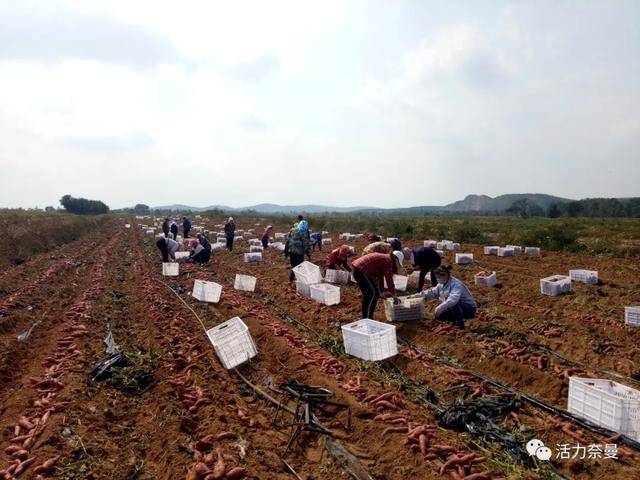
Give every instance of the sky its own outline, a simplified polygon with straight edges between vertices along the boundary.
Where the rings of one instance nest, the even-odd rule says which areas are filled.
[[[640,2],[636,0],[528,0],[498,1],[456,0],[188,1],[0,0],[0,207],[58,206],[63,194],[103,200],[113,209],[143,203],[153,206],[173,204],[246,206],[261,203],[394,207],[447,204],[471,194],[546,193],[570,198],[639,196],[640,187]]]

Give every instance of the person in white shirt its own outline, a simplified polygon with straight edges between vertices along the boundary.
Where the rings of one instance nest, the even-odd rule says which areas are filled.
[[[477,307],[476,301],[469,290],[464,283],[450,274],[451,267],[441,266],[433,270],[438,284],[435,287],[424,290],[417,294],[427,299],[439,299],[441,303],[436,308],[434,312],[434,316],[436,320],[449,321],[460,328],[464,328],[464,320],[474,318]]]
[[[161,251],[163,262],[168,262],[170,257],[173,260],[175,260],[175,254],[180,248],[180,244],[176,241],[170,238],[166,238],[161,236],[156,239],[156,245],[159,249]]]

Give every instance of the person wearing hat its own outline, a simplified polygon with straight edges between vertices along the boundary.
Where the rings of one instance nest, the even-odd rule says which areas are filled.
[[[173,220],[170,226],[170,231],[173,236],[173,239],[176,240],[178,233],[178,225],[176,221],[174,220]]]
[[[189,236],[189,233],[191,229],[191,224],[189,220],[186,216],[183,216],[183,231],[184,237],[186,240]]]
[[[264,230],[261,238],[261,242],[264,249],[268,248],[270,236],[273,229],[273,225],[268,225]]]
[[[367,236],[367,239],[369,243],[373,243],[382,241],[380,236],[373,233],[369,233]]]
[[[229,217],[227,221],[225,222],[224,229],[226,241],[226,247],[230,253],[233,251],[233,244],[234,242],[236,225],[233,217]]]
[[[292,269],[299,265],[304,261],[305,254],[310,258],[310,251],[308,235],[308,228],[301,224],[296,228],[292,228],[287,237],[284,250],[284,256],[290,260],[291,269],[289,279],[291,283],[296,277]]]
[[[180,244],[176,241],[168,237],[161,236],[156,239],[156,245],[162,254],[162,258],[163,262],[168,262],[170,258],[175,261],[175,254],[180,248]]]
[[[434,312],[434,316],[436,320],[449,321],[459,328],[464,328],[464,320],[474,318],[477,307],[476,301],[469,290],[464,283],[450,274],[451,267],[440,266],[433,270],[437,281],[437,286],[422,291],[416,295],[428,299],[439,299],[441,303],[436,308]]]
[[[393,250],[390,243],[380,241],[376,241],[378,242],[373,242],[369,244],[363,248],[363,255],[371,253],[385,253],[390,254]]]
[[[197,238],[189,240],[189,245],[191,249],[191,252],[189,256],[189,261],[201,264],[208,262],[210,259],[210,249],[208,252],[200,242]]]
[[[343,268],[347,271],[351,272],[351,269],[348,264],[348,258],[355,255],[355,251],[348,245],[342,245],[332,251],[325,262],[325,269],[334,269],[339,270]]]
[[[384,283],[385,279],[390,294],[393,298],[395,303],[399,302],[395,289],[393,278],[394,273],[397,273],[399,266],[402,266],[404,259],[403,253],[397,250],[390,254],[380,253],[370,253],[362,256],[352,262],[353,276],[363,295],[362,302],[362,318],[373,319],[374,312],[378,301],[384,288]]]
[[[439,254],[434,249],[426,247],[421,247],[417,249],[404,248],[403,251],[405,259],[410,261],[413,267],[413,271],[417,271],[419,270],[418,291],[422,291],[425,281],[426,274],[430,273],[431,286],[436,286],[437,282],[436,277],[432,270],[441,265],[442,260]]]

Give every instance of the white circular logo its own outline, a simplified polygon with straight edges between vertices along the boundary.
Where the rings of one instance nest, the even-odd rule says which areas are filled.
[[[539,440],[534,438],[529,441],[526,446],[526,449],[530,456],[532,456],[536,454],[537,449],[544,446],[543,442]]]
[[[552,453],[551,449],[545,446],[542,446],[537,449],[535,453],[536,453],[537,458],[542,461],[547,461],[551,459]]]

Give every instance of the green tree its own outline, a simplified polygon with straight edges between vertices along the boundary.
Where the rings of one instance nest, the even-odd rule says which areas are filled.
[[[67,212],[77,214],[83,214],[87,215],[108,213],[109,207],[101,201],[97,200],[90,200],[83,198],[75,198],[68,194],[59,199],[61,204]]]

